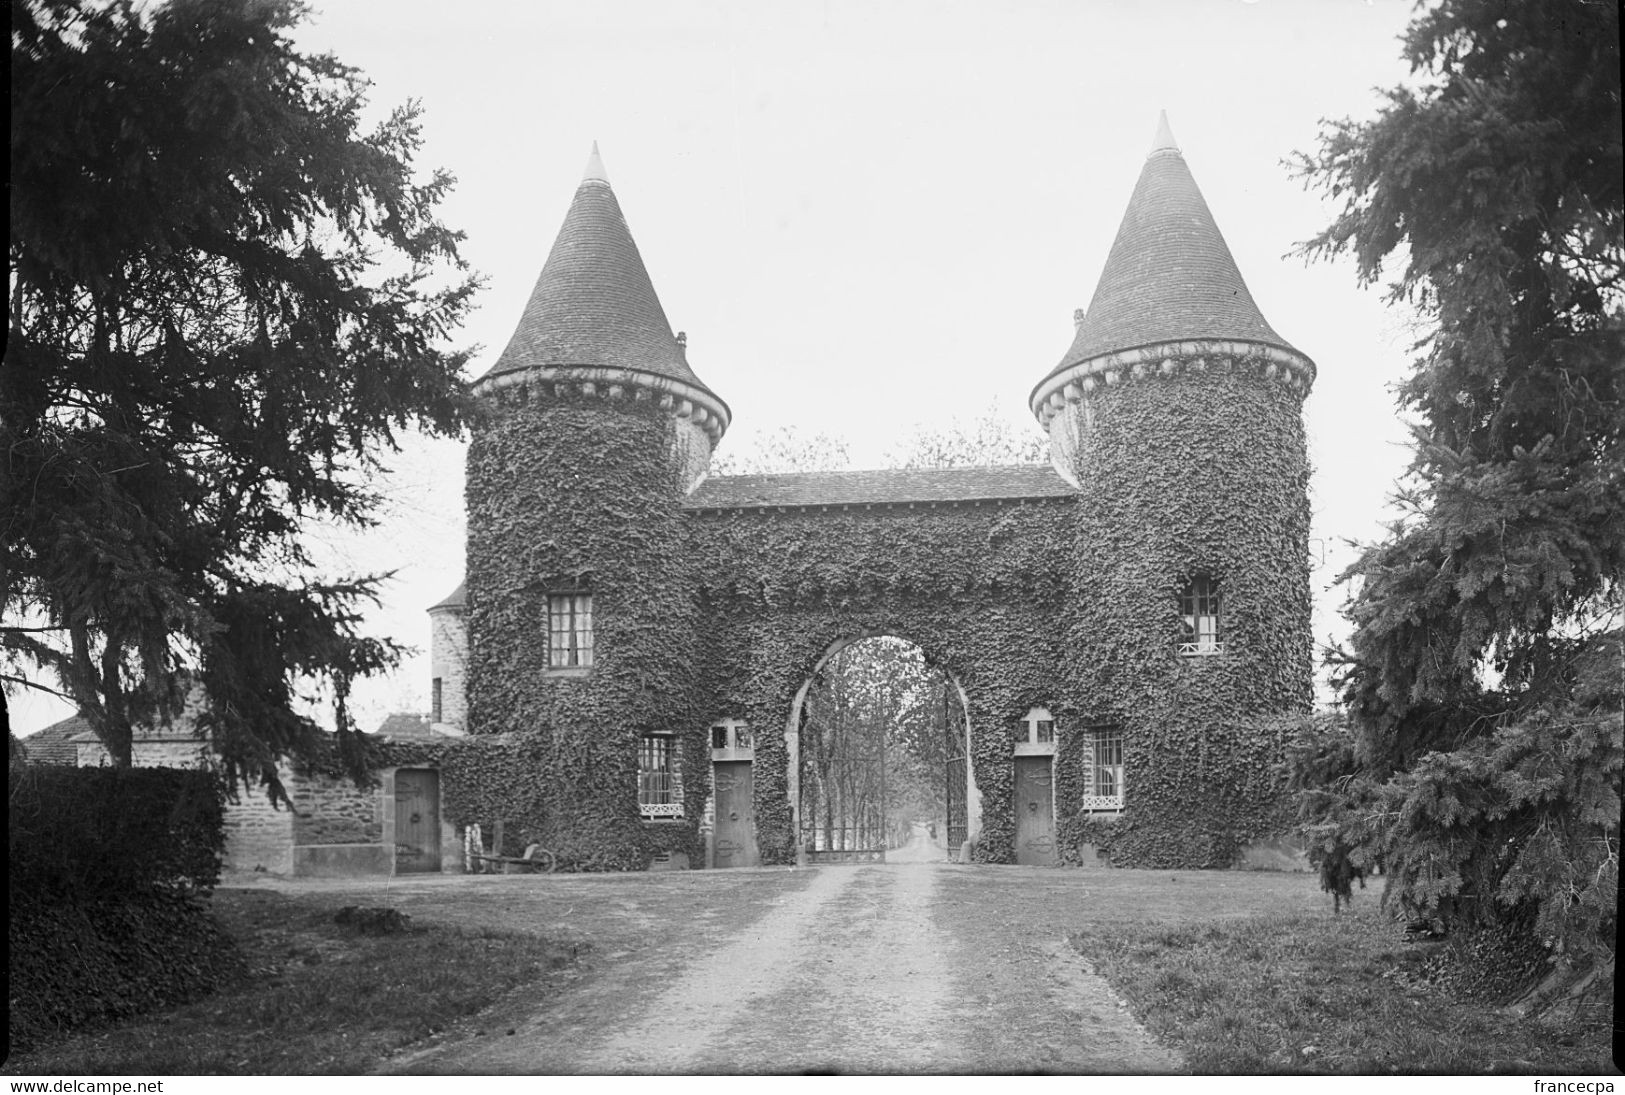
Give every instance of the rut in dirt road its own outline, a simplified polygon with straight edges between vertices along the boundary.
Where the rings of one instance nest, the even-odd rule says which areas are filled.
[[[654,1001],[644,1017],[569,1064],[569,1071],[667,1072],[803,1071],[829,1068],[918,1071],[950,1067],[946,1025],[951,980],[943,951],[947,942],[930,922],[929,907],[936,873],[926,866],[896,868],[829,868],[791,905],[766,915],[733,944],[702,959]]]

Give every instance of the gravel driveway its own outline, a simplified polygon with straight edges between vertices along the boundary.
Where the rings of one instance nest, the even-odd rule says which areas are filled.
[[[1106,987],[1062,941],[1064,927],[1044,907],[1065,908],[1064,892],[1079,897],[1081,872],[949,865],[936,849],[911,848],[887,864],[625,876],[400,880],[392,898],[416,917],[494,923],[582,935],[594,944],[595,957],[573,982],[543,999],[511,1001],[504,1012],[385,1064],[387,1073],[631,1074],[805,1072],[924,1073],[1004,1072],[1161,1073],[1180,1071],[1180,1060],[1146,1036]],[[470,884],[503,900],[471,900]],[[995,899],[1001,892],[1017,895],[1012,906]]]

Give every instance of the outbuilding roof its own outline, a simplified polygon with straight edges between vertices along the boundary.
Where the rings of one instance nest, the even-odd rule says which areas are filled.
[[[685,350],[672,331],[604,169],[595,143],[586,171],[512,337],[484,379],[535,366],[580,366],[621,368],[675,379],[708,390],[687,364]]]
[[[1253,300],[1230,251],[1174,139],[1164,114],[1090,303],[1062,360],[1048,377],[1083,361],[1110,353],[1163,342],[1206,339],[1259,342],[1294,349],[1270,327]]]
[[[23,747],[27,762],[33,764],[76,765],[78,752],[74,738],[91,732],[90,722],[82,716],[74,715],[17,740]]]
[[[431,606],[428,611],[433,612],[439,609],[450,608],[459,608],[466,607],[466,580],[458,583],[454,590],[439,602]]]
[[[935,504],[1072,497],[1076,492],[1048,464],[959,468],[897,469],[726,476],[709,477],[683,502],[686,510]]]
[[[408,713],[394,713],[387,716],[376,732],[380,736],[395,740],[432,738],[440,736],[435,733],[428,718],[420,715]]]

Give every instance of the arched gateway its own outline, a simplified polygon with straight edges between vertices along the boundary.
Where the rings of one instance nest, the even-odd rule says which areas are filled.
[[[869,725],[861,711],[849,719],[847,696],[830,696],[836,709],[823,718],[814,718],[812,688],[820,673],[850,648],[860,648],[871,639],[890,640],[894,657],[897,645],[913,650],[938,671],[942,692],[910,713],[917,719],[914,759],[931,765],[927,777],[932,783],[931,819],[943,821],[947,848],[957,849],[979,825],[979,797],[968,761],[970,730],[966,697],[958,678],[920,645],[892,634],[841,640],[831,645],[796,693],[786,725],[788,796],[792,803],[799,862],[854,862],[884,860],[887,848],[897,843],[891,812],[899,786],[891,762],[907,743],[889,741],[899,728],[895,712],[882,714],[881,725]],[[923,672],[910,681],[889,680],[887,684],[920,687]]]
[[[438,717],[458,713],[470,738],[504,745],[488,759],[445,766],[447,811],[506,816],[581,867],[638,869],[680,854],[691,865],[790,864],[822,850],[797,820],[798,693],[831,650],[862,635],[902,635],[953,676],[963,707],[966,834],[979,861],[1221,866],[1288,821],[1273,771],[1282,745],[1269,717],[1307,709],[1310,698],[1307,469],[1300,406],[1315,371],[1260,315],[1163,120],[1088,311],[1079,313],[1071,348],[1033,390],[1031,408],[1052,439],[1050,465],[706,477],[707,462],[732,413],[688,366],[684,335],[673,335],[595,152],[510,344],[473,390],[489,408],[468,453],[468,581],[433,611]]]

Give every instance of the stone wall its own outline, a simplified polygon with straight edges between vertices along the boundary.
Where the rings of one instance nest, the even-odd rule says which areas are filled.
[[[162,767],[193,768],[202,766],[208,753],[206,745],[189,735],[182,736],[146,737],[137,736],[132,743],[132,762],[134,767]],[[78,767],[100,767],[111,764],[110,754],[100,741],[78,741]]]
[[[239,790],[237,800],[227,804],[224,824],[226,839],[225,865],[228,870],[261,871],[287,875],[293,868],[293,814],[287,807],[275,808],[262,788]],[[280,774],[285,782],[294,777],[285,771]]]
[[[366,790],[359,789],[347,780],[320,775],[302,777],[288,786],[295,812],[292,828],[293,841],[298,845],[379,844],[384,842],[381,791],[378,785]]]
[[[298,875],[337,876],[393,873],[395,866],[393,819],[394,767],[375,772],[376,783],[365,791],[345,778],[321,774],[298,774],[284,766],[278,772],[294,808],[274,808],[263,788],[237,789],[237,799],[227,802],[224,823],[226,841],[224,866],[229,870]],[[182,725],[159,731],[139,730],[131,747],[135,766],[193,768],[209,765],[208,747],[189,733],[196,704],[190,705]],[[454,873],[463,869],[456,825],[446,821],[441,813],[441,871]],[[104,766],[111,760],[101,742],[79,735],[74,742],[80,766]],[[457,658],[457,697],[461,705],[461,657]],[[454,622],[460,637],[460,615]]]

